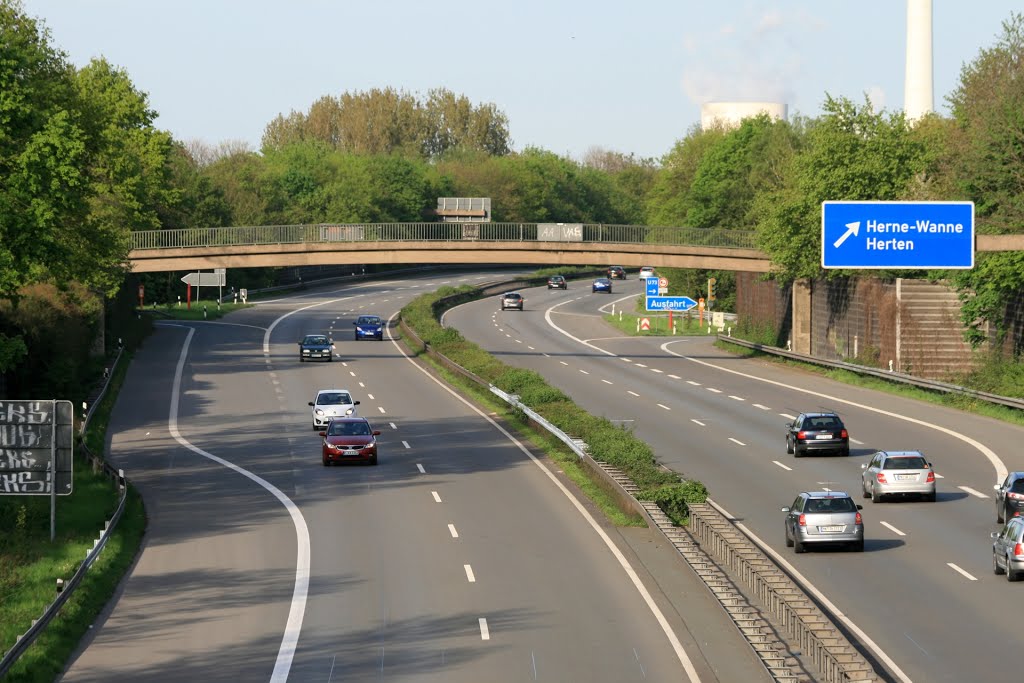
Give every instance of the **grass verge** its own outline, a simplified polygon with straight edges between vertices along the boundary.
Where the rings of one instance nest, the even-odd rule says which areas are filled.
[[[56,541],[49,541],[49,497],[0,498],[0,521],[4,522],[5,533],[0,538],[0,649],[7,650],[54,599],[56,578],[70,579],[117,506],[118,493],[112,482],[101,473],[95,473],[83,457],[76,455],[73,494],[56,499]],[[19,659],[4,680],[11,683],[42,683],[54,680],[114,592],[136,557],[145,528],[145,511],[138,493],[129,485],[125,510],[117,527],[110,536],[104,549],[61,611]],[[125,357],[114,372],[108,392],[94,413],[85,441],[94,454],[102,452],[109,417],[131,357]]]
[[[215,302],[193,302],[191,307],[171,305],[160,305],[139,309],[140,312],[157,315],[163,318],[182,320],[211,320],[218,319],[233,311],[251,307],[253,304],[245,304],[225,303],[219,305]]]

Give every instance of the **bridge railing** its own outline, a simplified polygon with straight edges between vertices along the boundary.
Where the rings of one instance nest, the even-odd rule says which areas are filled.
[[[137,231],[132,233],[132,248],[136,250],[286,244],[399,241],[441,241],[538,242],[538,223],[426,223],[322,224],[256,226]],[[583,224],[582,242],[625,244],[654,244],[756,249],[755,232],[741,230],[594,224]]]

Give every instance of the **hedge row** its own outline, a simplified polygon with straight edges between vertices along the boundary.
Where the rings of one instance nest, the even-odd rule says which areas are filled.
[[[417,298],[401,310],[401,317],[432,350],[443,355],[474,374],[506,392],[517,394],[521,401],[567,434],[585,441],[593,458],[607,463],[625,472],[640,489],[639,499],[655,502],[679,524],[688,519],[688,503],[703,503],[707,497],[707,490],[701,482],[684,480],[674,473],[666,471],[658,466],[650,446],[624,427],[615,424],[605,418],[592,415],[576,405],[565,393],[547,383],[541,375],[533,371],[509,366],[465,338],[455,329],[441,327],[439,320],[445,309],[482,297],[478,289],[469,286],[445,287]]]

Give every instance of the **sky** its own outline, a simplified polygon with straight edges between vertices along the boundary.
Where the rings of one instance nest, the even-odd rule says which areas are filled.
[[[782,101],[792,115],[818,116],[826,94],[862,102],[867,93],[878,108],[902,110],[907,9],[904,0],[632,0],[515,0],[497,3],[486,0],[88,0],[22,0],[27,13],[45,22],[54,44],[78,67],[99,56],[124,70],[158,114],[156,124],[182,142],[198,140],[212,146],[242,142],[257,151],[265,126],[279,114],[306,110],[322,96],[389,87],[425,96],[430,89],[444,87],[477,103],[493,103],[508,116],[514,150],[535,146],[579,160],[593,147],[659,160],[700,121],[700,104],[710,101]],[[962,66],[995,44],[1010,13],[1023,11],[1020,0],[932,0],[935,110],[948,115],[947,96],[957,87]]]

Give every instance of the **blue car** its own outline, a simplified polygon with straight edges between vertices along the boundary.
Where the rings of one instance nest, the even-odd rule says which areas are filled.
[[[353,324],[355,327],[355,341],[371,338],[379,341],[383,340],[383,332],[384,324],[381,318],[375,315],[361,315]]]
[[[601,292],[612,293],[612,281],[608,278],[597,278],[592,285],[592,293]]]

